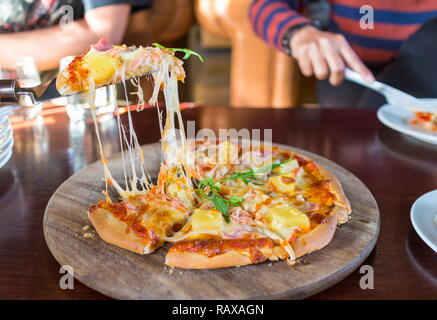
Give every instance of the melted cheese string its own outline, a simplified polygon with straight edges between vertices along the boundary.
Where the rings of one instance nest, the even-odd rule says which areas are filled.
[[[144,153],[139,144],[134,128],[125,81],[126,68],[124,64],[121,69],[117,71],[114,77],[122,79],[127,108],[128,118],[128,134],[126,128],[122,125],[120,117],[120,111],[117,105],[117,122],[123,167],[124,178],[126,187],[124,189],[116,182],[111,173],[108,166],[108,162],[105,157],[99,130],[99,126],[95,109],[95,85],[91,78],[88,79],[89,85],[89,103],[99,147],[100,158],[102,162],[105,180],[105,193],[107,202],[111,202],[108,190],[108,185],[113,186],[123,200],[127,200],[130,196],[144,194],[151,188],[151,179],[146,167]],[[158,107],[158,113],[162,145],[162,164],[169,167],[178,166],[184,175],[186,171],[182,170],[183,165],[178,158],[180,151],[185,149],[185,133],[182,118],[180,113],[176,74],[170,68],[174,60],[172,55],[165,55],[161,61],[156,71],[152,75],[154,82],[153,92],[149,102],[157,106],[159,92],[161,87],[164,89],[164,95],[166,110],[166,120],[164,129],[162,125],[162,114]],[[144,94],[140,84],[139,77],[131,80],[132,84],[138,88],[135,93],[139,98],[140,110],[144,109]],[[181,142],[181,146],[178,145],[178,139],[175,127],[175,115],[177,119],[179,127],[179,138]],[[137,176],[137,164],[138,159],[141,176]],[[188,185],[192,188],[191,179],[186,176]]]
[[[105,181],[105,193],[106,201],[111,202],[109,195],[108,188],[108,183],[115,188],[120,195],[125,191],[121,187],[115,180],[112,176],[107,164],[108,162],[104,156],[103,147],[100,136],[97,118],[95,110],[95,86],[93,81],[89,81],[90,85],[89,94],[88,99],[89,97],[89,104],[94,124],[95,131],[97,138],[98,142],[101,161],[103,166]]]

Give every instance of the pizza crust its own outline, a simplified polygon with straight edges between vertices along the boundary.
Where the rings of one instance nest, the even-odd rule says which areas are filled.
[[[319,170],[324,177],[332,183],[330,188],[331,192],[337,197],[336,203],[336,207],[330,215],[337,215],[337,223],[340,224],[347,222],[352,211],[349,200],[347,198],[338,179],[329,171],[316,163],[316,165]]]
[[[319,250],[329,244],[332,239],[336,229],[338,221],[337,212],[333,212],[329,217],[328,215],[326,223],[320,224],[308,233],[304,234],[300,236],[292,243],[292,247],[294,251],[296,258],[302,257],[304,255],[314,251]],[[339,210],[341,210],[338,206]]]
[[[99,235],[103,240],[109,243],[136,253],[141,254],[147,254],[153,251],[150,247],[151,245],[151,241],[141,237],[132,231],[130,229],[128,225],[115,217],[110,211],[100,208],[96,208],[88,212],[88,217]]]
[[[232,267],[243,266],[253,264],[261,263],[267,260],[275,261],[280,259],[284,259],[288,257],[288,255],[284,249],[280,247],[259,249],[265,259],[259,260],[255,262],[250,259],[250,252],[247,250],[236,251],[238,250],[231,250],[219,255],[208,257],[207,255],[200,253],[176,250],[174,246],[172,246],[167,253],[165,263],[167,266],[185,269],[212,269]]]
[[[206,269],[223,268],[237,266],[242,266],[252,264],[250,258],[236,251],[229,251],[223,254],[211,257],[209,257],[200,253],[187,252],[183,252],[172,250],[173,247],[169,249],[169,250],[166,256],[165,264],[168,266],[181,268],[184,269]]]

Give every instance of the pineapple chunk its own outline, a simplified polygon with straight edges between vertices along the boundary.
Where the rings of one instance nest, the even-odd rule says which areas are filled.
[[[194,230],[198,232],[203,232],[207,233],[216,231],[220,231],[224,221],[224,219],[220,211],[213,209],[195,209],[193,214],[191,217],[191,224]]]
[[[286,175],[282,175],[274,176],[269,178],[268,184],[272,186],[276,192],[286,193],[290,193],[294,192],[296,184],[294,177],[294,175],[290,174]]]
[[[296,169],[299,167],[298,161],[295,159],[292,160],[287,162],[276,168],[275,171],[276,172],[280,174],[290,174]]]
[[[268,211],[265,217],[266,221],[272,230],[277,232],[286,238],[290,232],[290,229],[297,227],[301,230],[306,230],[310,228],[310,223],[309,219],[306,214],[295,208],[287,205],[280,206],[274,207]]]
[[[83,58],[90,72],[93,79],[96,84],[104,83],[109,80],[114,74],[116,69],[119,65],[119,60],[115,57],[109,56],[101,52],[93,52],[88,54]]]

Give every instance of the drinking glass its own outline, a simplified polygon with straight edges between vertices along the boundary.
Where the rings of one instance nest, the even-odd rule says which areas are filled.
[[[94,111],[99,122],[105,121],[112,118],[115,110],[117,101],[116,96],[116,85],[110,85],[96,89],[94,101]],[[67,105],[66,107],[67,113],[72,120],[77,121],[85,121],[87,122],[92,120],[92,116],[88,93],[84,93],[68,96],[67,97]]]
[[[16,79],[21,87],[32,87],[40,84],[41,80],[40,75],[36,67],[33,57],[22,57],[17,62],[13,68],[2,68],[0,65],[0,79]],[[29,96],[20,96],[17,108],[14,108],[14,116],[10,118],[12,122],[17,122],[34,119],[38,116],[42,108],[42,104],[40,103],[34,104]]]

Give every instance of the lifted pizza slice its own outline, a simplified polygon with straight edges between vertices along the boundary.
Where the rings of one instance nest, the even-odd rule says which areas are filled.
[[[182,66],[183,62],[174,56],[174,52],[156,47],[141,47],[121,45],[122,46],[112,45],[102,39],[96,44],[91,46],[84,54],[74,57],[70,63],[63,69],[59,72],[56,85],[59,92],[63,95],[67,95],[84,92],[88,92],[100,87],[116,83],[122,82],[129,79],[142,76],[149,73],[158,73],[165,68],[161,67],[167,65],[170,72],[176,75],[177,80],[184,80],[185,76],[184,70]],[[163,78],[164,74],[159,76]]]

